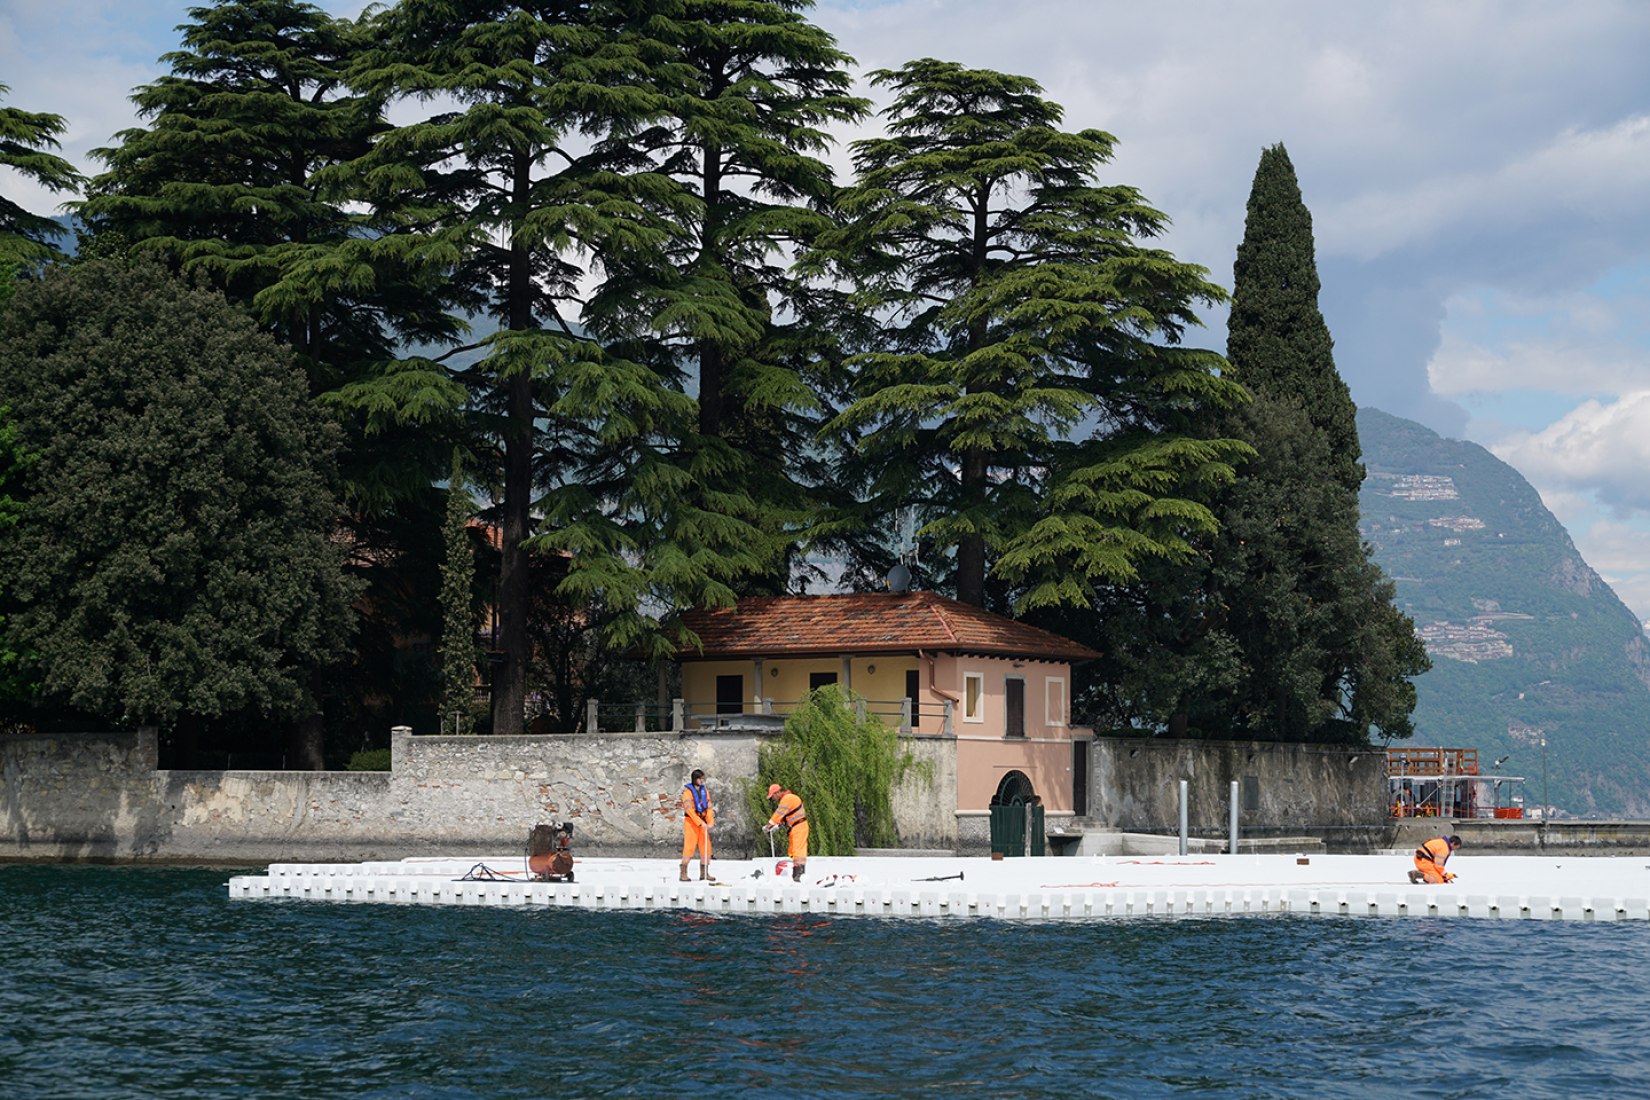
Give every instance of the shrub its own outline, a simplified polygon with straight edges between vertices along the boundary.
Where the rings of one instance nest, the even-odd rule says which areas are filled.
[[[386,748],[355,752],[350,758],[346,767],[347,771],[391,771],[391,750]]]

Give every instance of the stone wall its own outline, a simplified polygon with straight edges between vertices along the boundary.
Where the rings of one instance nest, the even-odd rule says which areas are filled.
[[[1239,835],[1320,835],[1333,842],[1340,831],[1364,832],[1387,823],[1386,759],[1380,750],[1354,750],[1318,745],[1101,737],[1091,748],[1089,817],[1101,826],[1134,833],[1177,833],[1179,825],[1178,783],[1187,779],[1189,832],[1199,836],[1226,836],[1229,831],[1230,783],[1238,781],[1240,797]]]
[[[575,822],[577,849],[591,855],[662,856],[680,852],[680,787],[693,767],[706,770],[720,811],[713,842],[723,855],[742,858],[767,848],[744,814],[738,782],[755,774],[759,734],[751,732],[513,736],[418,736],[398,730],[392,738],[392,772],[157,771],[154,733],[0,737],[0,860],[117,859],[237,862],[353,860],[444,854],[517,854],[530,825],[549,819]],[[1385,792],[1383,756],[1311,746],[1100,738],[1091,750],[1090,817],[1096,827],[1136,833],[1176,833],[1178,779],[1189,780],[1191,830],[1197,837],[1227,834],[1228,783],[1250,781],[1254,805],[1239,817],[1243,835],[1319,835],[1336,844],[1335,831],[1385,828]],[[905,781],[895,793],[896,828],[906,848],[985,851],[986,816],[957,814],[956,742],[948,737],[903,739],[926,769]],[[1378,846],[1355,840],[1343,847]]]
[[[706,770],[719,809],[713,844],[724,855],[744,858],[767,846],[744,813],[739,780],[756,774],[756,733],[550,735],[546,736],[413,736],[399,729],[392,737],[392,772],[157,771],[154,733],[0,737],[0,860],[104,859],[245,862],[387,859],[413,855],[518,853],[530,825],[547,820],[572,820],[577,849],[591,855],[662,856],[679,853],[682,835],[679,801],[682,784],[694,767]],[[896,794],[896,828],[907,847],[956,847],[954,742],[939,737],[907,740],[929,778],[910,777]]]

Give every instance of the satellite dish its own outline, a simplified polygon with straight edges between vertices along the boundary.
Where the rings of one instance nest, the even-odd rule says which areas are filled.
[[[912,578],[909,568],[902,563],[894,566],[887,575],[886,582],[889,590],[897,594],[907,593],[910,589]]]

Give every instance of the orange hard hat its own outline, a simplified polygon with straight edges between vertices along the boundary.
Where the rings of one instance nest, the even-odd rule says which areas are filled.
[[[769,799],[776,797],[780,794],[782,789],[780,785],[775,783],[768,786],[767,796]]]

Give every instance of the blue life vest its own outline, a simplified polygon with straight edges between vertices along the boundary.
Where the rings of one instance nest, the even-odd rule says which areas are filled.
[[[689,783],[683,788],[691,794],[696,812],[702,817],[707,813],[709,806],[708,788]]]

